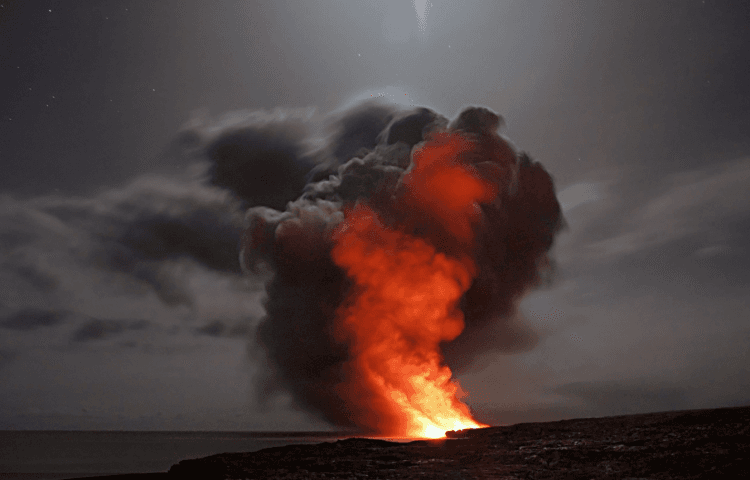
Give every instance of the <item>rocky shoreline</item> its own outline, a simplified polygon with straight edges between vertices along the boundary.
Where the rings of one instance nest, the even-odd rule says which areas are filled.
[[[715,479],[750,478],[750,406],[718,409],[670,412],[513,425],[447,433],[447,439],[399,443],[375,439],[355,438],[312,445],[298,445],[270,448],[251,453],[225,453],[198,459],[184,460],[171,467],[164,479],[373,479],[452,478],[535,479]]]

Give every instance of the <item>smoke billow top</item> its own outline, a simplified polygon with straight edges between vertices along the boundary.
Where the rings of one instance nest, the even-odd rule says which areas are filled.
[[[369,102],[339,115],[329,126],[326,139],[313,150],[301,148],[307,135],[302,127],[285,134],[276,126],[216,138],[206,150],[213,160],[213,183],[230,188],[252,205],[247,214],[239,258],[245,272],[272,271],[266,286],[265,316],[258,325],[254,340],[265,354],[267,365],[259,395],[265,400],[280,392],[288,392],[299,406],[339,426],[407,436],[435,436],[433,431],[476,426],[466,406],[456,399],[451,373],[466,368],[478,355],[492,351],[522,351],[533,347],[537,340],[532,330],[517,320],[516,305],[525,292],[545,281],[553,268],[547,254],[563,221],[551,177],[545,169],[498,134],[503,119],[485,107],[467,107],[452,121],[425,107],[405,111]],[[273,141],[263,142],[253,135],[270,136]],[[441,400],[432,399],[433,386]],[[292,180],[278,180],[288,174]]]

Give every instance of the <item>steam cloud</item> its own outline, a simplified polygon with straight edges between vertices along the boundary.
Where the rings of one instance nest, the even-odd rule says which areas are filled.
[[[481,206],[480,224],[475,226],[474,260],[479,272],[461,301],[466,328],[458,338],[442,347],[446,362],[455,373],[467,367],[478,356],[489,351],[517,352],[533,348],[537,341],[535,333],[516,319],[516,303],[528,289],[541,285],[553,270],[547,254],[563,222],[551,177],[540,164],[516,149],[498,133],[502,117],[483,107],[467,107],[452,121],[425,107],[405,111],[371,101],[338,115],[329,125],[324,144],[315,150],[305,150],[307,130],[302,120],[284,134],[288,121],[274,123],[270,116],[262,128],[236,129],[210,141],[205,151],[213,162],[212,183],[230,189],[252,206],[247,212],[240,256],[241,267],[247,272],[272,271],[267,287],[266,314],[256,329],[255,341],[262,347],[268,366],[260,383],[259,398],[264,401],[283,391],[291,394],[296,405],[342,427],[355,426],[346,402],[337,397],[335,387],[344,380],[343,366],[348,358],[347,346],[334,341],[333,324],[338,310],[353,284],[344,271],[331,260],[332,232],[344,220],[344,209],[363,202],[388,221],[398,223],[415,215],[404,216],[395,193],[412,162],[412,151],[436,132],[459,132],[473,140],[474,147],[464,155],[482,177],[498,186],[495,200]],[[437,218],[420,214],[418,223],[411,220],[410,233],[425,238],[440,251],[450,251],[453,240]],[[293,201],[293,191],[301,188],[301,195]],[[278,210],[284,201],[288,201],[284,211]],[[306,185],[300,185],[306,171]]]

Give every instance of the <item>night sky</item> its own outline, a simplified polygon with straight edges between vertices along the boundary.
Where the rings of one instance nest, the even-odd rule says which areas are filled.
[[[521,320],[539,336],[536,344],[517,352],[487,352],[457,376],[478,419],[492,424],[750,404],[750,195],[750,5],[735,1],[548,1],[425,2],[307,1],[0,1],[0,386],[0,429],[251,430],[317,430],[331,427],[282,397],[261,408],[256,402],[263,365],[253,338],[254,327],[263,316],[264,276],[241,273],[237,248],[249,202],[206,180],[211,163],[209,144],[239,123],[259,123],[257,110],[280,119],[284,108],[290,139],[301,128],[317,133],[329,115],[375,97],[388,104],[427,106],[451,119],[466,105],[483,105],[504,116],[503,135],[544,165],[553,177],[567,226],[552,248],[557,272],[551,285],[530,293],[520,304]],[[275,166],[272,181],[246,180],[265,200],[293,200],[273,194],[299,182],[301,166]]]

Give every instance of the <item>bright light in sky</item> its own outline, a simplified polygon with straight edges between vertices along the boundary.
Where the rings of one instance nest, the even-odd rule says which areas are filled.
[[[413,106],[415,102],[412,96],[407,92],[399,87],[391,86],[369,89],[356,94],[349,98],[341,108],[346,109],[363,101],[376,99],[380,99],[386,103],[390,103],[405,106]]]
[[[424,35],[427,29],[426,18],[433,4],[428,0],[412,0],[413,11],[409,9],[408,4],[402,3],[391,3],[384,5],[383,32],[384,37],[390,42],[395,43],[403,43],[416,36],[416,29]],[[414,14],[416,14],[417,25],[415,30],[414,19]]]
[[[429,0],[413,0],[413,5],[417,15],[418,22],[418,26],[420,31],[424,32],[426,27],[426,17],[432,4]]]

